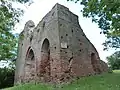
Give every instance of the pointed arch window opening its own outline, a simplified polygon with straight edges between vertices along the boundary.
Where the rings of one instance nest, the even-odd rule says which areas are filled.
[[[41,60],[40,71],[40,75],[46,78],[49,77],[50,77],[51,72],[50,74],[51,69],[50,60],[50,44],[48,39],[44,39],[41,49]]]

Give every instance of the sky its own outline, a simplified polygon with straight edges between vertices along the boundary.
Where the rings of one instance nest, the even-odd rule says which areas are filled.
[[[82,8],[82,7],[79,3],[75,3],[70,1],[69,2],[66,0],[32,0],[35,2],[30,5],[30,6],[23,5],[19,6],[24,9],[25,13],[24,12],[24,16],[21,17],[21,19],[20,23],[15,26],[16,30],[15,32],[19,33],[23,30],[25,23],[29,20],[35,21],[34,22],[36,26],[46,14],[51,10],[53,6],[57,3],[61,4],[67,7],[71,11],[75,14],[78,15],[79,19],[79,23],[85,34],[88,38],[93,44],[96,48],[98,52],[101,59],[102,60],[106,62],[106,57],[114,53],[114,50],[113,49],[109,49],[109,51],[103,51],[103,47],[102,43],[104,43],[105,39],[106,39],[104,35],[102,34],[100,34],[101,29],[100,29],[96,23],[92,23],[92,22],[91,18],[85,18],[82,16],[82,12],[80,12]]]

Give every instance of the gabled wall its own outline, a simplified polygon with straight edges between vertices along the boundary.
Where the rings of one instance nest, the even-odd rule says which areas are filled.
[[[16,67],[15,83],[32,82],[61,82],[66,81],[74,77],[86,76],[103,72],[103,69],[101,69],[100,59],[98,54],[95,48],[87,38],[81,28],[78,22],[78,16],[69,11],[69,9],[61,5],[57,4],[52,8],[52,10],[46,14],[36,27],[35,27],[34,23],[31,20],[27,22],[23,31],[20,35],[19,44],[18,50],[19,50],[18,54],[18,58],[16,64],[17,69]]]

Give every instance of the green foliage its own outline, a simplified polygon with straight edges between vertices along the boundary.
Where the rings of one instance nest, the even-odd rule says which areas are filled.
[[[118,51],[116,52],[110,56],[108,57],[107,58],[109,66],[114,70],[116,69],[120,69],[120,51]]]
[[[24,39],[24,34],[22,33],[19,35],[19,39],[22,40]]]
[[[119,90],[120,88],[120,70],[116,70],[112,73],[105,73],[101,75],[92,76],[88,77],[84,77],[77,80],[75,80],[72,82],[68,84],[58,85],[55,86],[42,84],[27,84],[11,87],[13,88],[8,88],[4,90]]]
[[[83,10],[82,10],[84,18],[85,17],[91,17],[93,22],[97,23],[99,27],[100,28],[102,29],[101,33],[106,34],[104,35],[108,38],[107,39],[103,44],[105,47],[106,50],[109,47],[116,48],[120,48],[120,0],[66,0],[69,1],[80,2],[80,4],[84,6]]]
[[[113,73],[112,67],[111,69],[109,66],[108,71],[108,73]]]
[[[17,44],[18,38],[15,34],[12,33],[14,29],[14,25],[18,22],[19,22],[19,18],[22,14],[23,16],[23,10],[22,10],[19,8],[13,8],[13,3],[21,3],[23,4],[30,1],[31,0],[0,0],[0,61],[3,60],[10,60],[16,57],[17,48]]]
[[[10,68],[3,67],[5,68],[0,68],[0,89],[3,88],[10,87],[14,85],[14,69]]]

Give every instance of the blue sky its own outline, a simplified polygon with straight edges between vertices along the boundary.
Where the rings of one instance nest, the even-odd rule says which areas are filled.
[[[43,18],[45,14],[47,14],[56,3],[62,4],[63,5],[69,8],[69,10],[73,12],[75,14],[79,16],[79,23],[83,30],[86,35],[91,42],[93,43],[97,50],[101,59],[105,61],[106,61],[106,57],[112,54],[113,52],[114,54],[114,50],[113,49],[109,49],[109,51],[103,51],[103,46],[102,44],[105,40],[106,39],[104,35],[100,34],[100,31],[102,30],[99,29],[97,24],[96,23],[92,23],[92,20],[89,18],[83,18],[82,13],[80,11],[82,8],[82,6],[78,3],[75,4],[74,2],[67,2],[67,0],[32,0],[35,2],[29,6],[22,5],[19,7],[21,7],[25,10],[25,14],[24,15],[21,19],[21,22],[18,24],[17,24],[15,28],[16,28],[16,31],[15,32],[19,33],[23,30],[25,23],[29,20],[33,20],[35,23],[37,25],[39,21]]]

